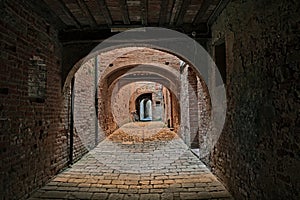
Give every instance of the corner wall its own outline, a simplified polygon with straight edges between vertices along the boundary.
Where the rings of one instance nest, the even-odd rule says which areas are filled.
[[[299,199],[300,191],[299,177],[300,157],[299,126],[300,122],[299,113],[299,89],[300,43],[299,32],[300,28],[299,1],[255,1],[247,0],[245,1],[231,1],[212,27],[212,50],[220,40],[224,40],[226,45],[228,110],[227,119],[223,132],[211,156],[211,164],[213,171],[228,187],[233,196],[237,199]]]

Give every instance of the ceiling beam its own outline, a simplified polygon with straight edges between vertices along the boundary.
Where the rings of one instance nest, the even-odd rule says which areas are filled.
[[[87,13],[89,17],[91,22],[92,22],[92,26],[97,26],[97,23],[93,15],[89,9],[86,3],[87,2],[85,2],[82,0],[77,0],[78,4],[81,9],[85,11],[85,13]]]
[[[147,26],[148,24],[148,0],[141,0],[141,17],[142,25]]]
[[[62,29],[66,28],[66,25],[57,14],[57,13],[54,12],[46,2],[42,1],[31,0],[27,0],[29,6],[40,16],[41,16],[46,19],[46,21],[50,24],[51,24],[58,29]]]
[[[182,7],[181,5],[180,11],[178,15],[177,22],[176,20],[176,25],[179,26],[183,24],[183,20],[189,6],[191,2],[191,0],[183,0]]]
[[[167,23],[167,18],[168,12],[167,8],[168,10],[168,5],[170,1],[174,1],[172,0],[164,0],[162,1],[161,2],[161,7],[159,19],[159,26],[162,26]]]
[[[209,18],[208,21],[208,25],[210,26],[215,22],[217,18],[221,13],[230,1],[231,0],[220,0],[219,4],[218,5],[215,9],[213,13]]]
[[[112,26],[109,28],[106,26],[98,26],[97,29],[91,30],[82,30],[78,29],[72,30],[68,30],[60,31],[59,34],[59,40],[65,45],[69,44],[90,43],[98,43],[103,41],[114,35],[118,34],[118,32],[111,32],[111,28],[140,28],[144,26],[122,25],[124,26]],[[206,23],[202,23],[195,26],[191,24],[182,24],[182,26],[180,30],[178,30],[178,26],[162,26],[165,28],[171,29],[182,32],[191,37],[192,37],[192,32],[196,32],[196,38],[194,39],[201,38],[199,39],[204,38],[202,39],[209,38],[210,36],[209,31],[207,27]]]
[[[82,41],[79,43],[81,43],[84,41],[95,41],[104,40],[118,33],[112,33],[111,30],[106,28],[106,29],[94,31],[84,31],[80,30],[64,31],[59,32],[59,36],[58,34],[59,39],[63,44],[66,43]]]
[[[79,22],[71,12],[66,6],[64,2],[61,0],[54,0],[56,1],[50,0],[44,0],[44,1],[58,17],[68,26],[75,26],[76,28],[80,28],[81,26],[81,24]],[[63,17],[65,16],[66,18]]]
[[[103,16],[105,20],[109,27],[110,26],[113,24],[113,21],[109,10],[106,4],[105,0],[97,0],[97,2],[102,12]]]
[[[127,5],[126,0],[119,0],[121,12],[122,12],[122,16],[124,24],[126,25],[130,24],[129,13],[128,14],[128,9]]]
[[[202,4],[199,10],[198,11],[198,12],[194,19],[193,24],[196,25],[202,22],[201,21],[201,20],[203,16],[204,16],[210,5],[211,1],[209,0],[204,0],[202,3]]]
[[[170,23],[168,24],[173,25],[174,25],[177,18],[178,18],[179,12],[183,2],[183,0],[175,0],[174,4],[173,5],[172,11],[171,12]]]
[[[69,9],[66,5],[63,0],[58,0],[62,6],[65,14],[69,17],[75,22],[76,26],[77,27],[81,27],[81,25],[79,21],[77,19]]]

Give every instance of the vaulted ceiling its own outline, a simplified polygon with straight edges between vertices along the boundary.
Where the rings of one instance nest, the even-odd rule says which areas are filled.
[[[153,27],[163,27],[173,29],[184,33],[188,35],[192,35],[201,38],[209,37],[210,33],[209,27],[228,2],[228,0],[41,0],[44,2],[36,3],[39,7],[43,6],[43,10],[47,11],[48,17],[60,27],[60,37],[62,41],[73,40],[78,40],[89,37],[93,38],[95,34],[101,34],[104,39],[120,31],[130,28],[150,26]]]

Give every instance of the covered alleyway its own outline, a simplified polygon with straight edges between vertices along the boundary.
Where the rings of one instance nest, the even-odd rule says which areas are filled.
[[[58,175],[45,186],[33,194],[29,200],[48,199],[119,199],[117,200],[125,199],[132,200],[139,199],[143,200],[201,199],[231,199],[230,195],[225,188],[198,158],[194,155],[177,135],[177,134],[164,127],[164,124],[160,122],[136,122],[126,124],[116,131],[71,167]]]
[[[0,200],[51,199],[111,198],[170,199],[225,199],[232,198],[239,200],[300,199],[300,112],[300,89],[299,85],[300,69],[300,0],[44,0],[0,0]]]

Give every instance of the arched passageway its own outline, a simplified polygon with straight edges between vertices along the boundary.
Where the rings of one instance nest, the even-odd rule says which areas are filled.
[[[160,148],[159,142],[151,143],[156,138],[171,138],[176,145],[176,139],[163,133],[151,135],[149,131],[159,125],[156,121],[133,123],[129,113],[135,109],[135,97],[141,95],[134,92],[128,103],[121,104],[123,87],[130,80],[120,76],[142,64],[147,65],[146,70],[138,70],[125,76],[132,79],[135,75],[140,80],[151,76],[151,81],[163,85],[165,113],[163,117],[163,127],[177,134],[188,148],[199,147],[200,158],[224,184],[236,199],[299,199],[299,100],[299,68],[300,64],[299,47],[299,1],[275,0],[271,1],[189,0],[136,0],[132,1],[110,0],[2,0],[0,4],[1,55],[0,86],[0,199],[26,199],[34,191],[49,183],[46,187],[37,192],[35,199],[52,199],[105,199],[122,198],[163,199],[194,198],[193,193],[203,194],[203,198],[213,198],[205,195],[203,191],[217,191],[218,187],[198,188],[202,185],[214,185],[204,178],[188,176],[189,183],[185,175],[204,168],[198,164],[190,166],[188,161],[195,163],[189,155],[182,157],[167,168],[171,171],[163,174],[156,173],[152,176],[130,176],[112,171],[110,166],[118,167],[113,158],[122,161],[119,156],[138,147],[143,147],[143,142],[149,142],[152,148]],[[226,120],[219,139],[214,136],[217,131],[213,127],[222,124],[221,112],[213,106],[225,100],[214,97],[214,92],[219,91],[222,81],[225,83],[227,99]],[[103,52],[94,51],[88,56],[92,49],[111,36],[117,36],[105,46]],[[210,61],[207,57],[212,58],[218,66],[220,73],[219,79],[215,80],[216,69],[208,68]],[[183,34],[162,34],[154,28],[176,30]],[[94,148],[105,159],[94,161],[91,152]],[[116,35],[120,32],[137,27],[141,29],[123,32],[122,36],[136,34],[124,40]],[[206,49],[210,56],[201,53],[194,48],[200,43]],[[102,66],[110,68],[104,81],[99,81],[105,70]],[[67,168],[54,182],[48,183],[56,174]],[[135,156],[150,153],[144,147]],[[127,167],[138,169],[137,160]],[[84,70],[85,61],[90,61],[91,68]],[[160,166],[165,161],[158,156],[159,162],[152,162]],[[177,77],[189,84],[177,84]],[[106,144],[99,150],[97,145],[105,140]],[[168,152],[179,151],[179,146],[175,149],[164,149]],[[213,124],[208,123],[206,115],[211,116]],[[205,96],[210,87],[217,89]],[[177,45],[179,54],[170,49]],[[116,136],[129,139],[122,142]],[[119,151],[107,151],[110,146]],[[201,65],[194,64],[199,60],[204,61]],[[136,196],[128,197],[128,190]],[[142,37],[150,32],[150,38]],[[117,106],[112,101],[119,102],[121,106]],[[84,159],[74,163],[84,155]],[[111,161],[104,166],[103,161]],[[188,38],[194,38],[190,44]],[[200,67],[200,73],[194,67]],[[133,127],[137,132],[129,131]],[[81,84],[88,80],[89,84]],[[168,191],[161,187],[169,187]],[[148,125],[146,130],[141,127]],[[104,174],[94,174],[100,171]]]
[[[208,170],[200,160],[200,152],[204,153],[206,149],[202,150],[198,139],[205,136],[199,132],[206,132],[210,125],[203,123],[209,120],[209,108],[210,104],[207,91],[197,71],[174,55],[162,51],[138,47],[140,48],[124,49],[124,53],[107,66],[103,64],[110,52],[101,54],[90,60],[79,69],[75,76],[74,107],[78,109],[76,115],[83,115],[83,118],[75,118],[74,126],[79,140],[83,145],[75,150],[80,153],[88,145],[94,148],[75,165],[79,173],[85,173],[84,167],[99,166],[89,178],[79,178],[77,173],[66,181],[76,179],[80,185],[79,189],[85,189],[88,183],[92,178],[97,184],[101,184],[108,191],[100,195],[113,195],[107,187],[112,187],[120,197],[126,196],[124,192],[142,199],[145,194],[133,195],[133,188],[142,191],[146,189],[152,198],[161,198],[165,195],[169,195],[169,198],[175,198],[177,192],[172,192],[172,187],[176,186],[178,191],[189,189],[197,192],[184,193],[179,194],[179,198],[199,198],[203,195],[231,199],[230,195],[222,185]],[[70,173],[74,173],[71,171],[58,175],[50,184],[56,184]],[[79,130],[83,120],[88,118],[92,119],[90,126]],[[96,177],[103,172],[106,179],[105,183]],[[196,185],[202,178],[207,185]],[[196,157],[192,152],[190,148],[198,149]],[[49,193],[44,191],[41,197],[46,198]],[[216,188],[214,196],[208,189]],[[132,116],[133,112],[138,115],[137,120]],[[106,169],[112,170],[109,175],[105,173]],[[90,95],[91,101],[88,105],[87,97]],[[205,190],[206,192],[199,194],[198,190]],[[157,61],[153,61],[153,57],[158,57]],[[92,87],[85,82],[93,83]],[[111,51],[120,51],[123,49],[116,49]],[[162,177],[157,180],[158,173]],[[198,120],[202,119],[200,127]],[[153,174],[147,178],[148,173]],[[185,165],[186,160],[189,164]]]

